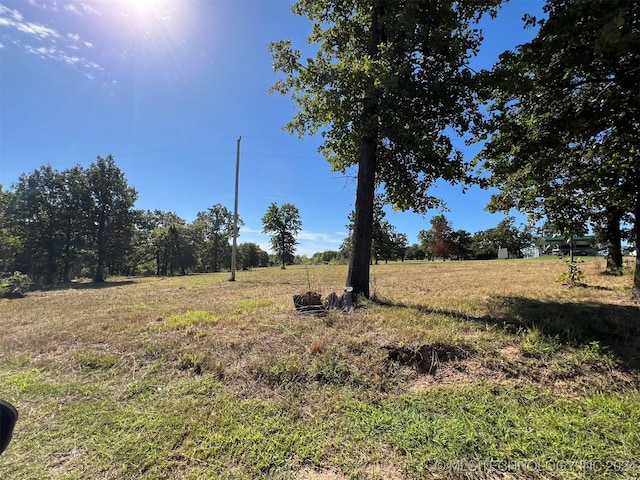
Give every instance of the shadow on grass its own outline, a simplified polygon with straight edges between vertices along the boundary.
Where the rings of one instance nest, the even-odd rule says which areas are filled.
[[[423,313],[446,315],[461,321],[470,321],[485,324],[502,326],[504,322],[511,323],[519,327],[533,328],[550,337],[557,338],[560,342],[574,346],[586,345],[592,342],[597,342],[613,354],[621,363],[621,367],[640,371],[640,307],[629,305],[616,305],[591,302],[583,303],[564,303],[552,301],[544,301],[521,297],[495,297],[488,302],[489,315],[478,317],[470,316],[463,313],[444,309],[429,309],[422,305],[402,304],[384,300],[375,302],[380,305],[415,309]]]
[[[77,283],[77,282],[53,284],[54,285],[36,284],[32,284],[29,289],[29,291],[46,291],[67,290],[71,289],[74,290],[88,290],[109,288],[113,287],[117,287],[134,284],[135,282],[131,280],[121,280],[117,281],[106,281],[101,283],[89,282],[85,282]]]

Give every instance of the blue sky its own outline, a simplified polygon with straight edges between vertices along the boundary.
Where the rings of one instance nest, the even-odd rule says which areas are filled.
[[[293,16],[288,0],[0,0],[0,184],[7,190],[21,175],[47,164],[59,170],[92,163],[98,155],[112,154],[130,184],[140,194],[135,208],[175,212],[187,221],[216,203],[233,210],[236,146],[241,135],[239,214],[244,221],[239,242],[255,242],[268,250],[268,238],[261,233],[261,219],[270,203],[294,203],[300,210],[303,229],[299,236],[298,253],[308,255],[328,249],[337,250],[346,233],[345,225],[355,199],[355,170],[346,175],[331,172],[328,162],[317,153],[319,138],[297,139],[281,129],[294,113],[291,99],[266,92],[276,79],[267,47],[270,41],[288,38],[303,49],[311,26],[307,19]],[[501,52],[529,40],[535,32],[523,29],[521,19],[524,13],[540,14],[541,0],[512,0],[502,8],[497,19],[484,23],[486,40],[474,68],[490,68]],[[491,193],[473,188],[464,195],[460,188],[437,184],[432,193],[446,200],[453,228],[474,232],[495,226],[504,216],[483,211]],[[429,219],[437,210],[424,217],[388,211],[388,220],[414,244],[420,230],[429,228]],[[477,146],[464,149],[470,160],[477,150]]]

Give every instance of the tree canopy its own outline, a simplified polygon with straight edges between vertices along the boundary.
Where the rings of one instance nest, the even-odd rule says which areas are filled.
[[[288,39],[271,43],[274,68],[284,74],[271,90],[291,95],[298,110],[285,128],[302,136],[321,133],[324,141],[319,150],[328,160],[334,170],[345,172],[352,166],[358,165],[354,226],[347,284],[353,287],[354,294],[369,297],[369,270],[376,187],[381,187],[387,202],[402,210],[412,209],[421,213],[442,203],[427,191],[438,178],[453,182],[464,180],[467,170],[461,153],[454,148],[449,134],[465,134],[477,113],[475,99],[476,77],[467,66],[469,60],[477,51],[482,39],[480,31],[474,24],[484,12],[494,12],[501,0],[449,0],[436,2],[375,0],[354,2],[338,0],[299,0],[293,7],[294,13],[308,18],[314,24],[308,42],[318,46],[315,56],[304,60]]]
[[[271,242],[272,248],[282,263],[282,267],[284,270],[287,261],[292,261],[295,253],[296,246],[298,242],[296,237],[300,230],[302,225],[298,208],[288,202],[279,207],[274,201],[269,207],[262,219],[263,227],[263,233],[271,233]]]
[[[505,52],[491,74],[491,88],[486,96],[491,114],[481,138],[490,138],[479,156],[492,174],[492,184],[500,188],[489,206],[494,210],[507,210],[514,207],[526,212],[536,219],[548,217],[559,232],[567,236],[579,234],[586,230],[588,221],[605,226],[612,253],[620,248],[620,221],[627,212],[634,216],[636,244],[640,243],[640,140],[637,134],[640,124],[640,3],[624,0],[547,0],[545,8],[548,18],[540,21],[529,17],[529,24],[539,23],[540,27],[535,39],[512,52]],[[640,297],[640,269],[637,265],[632,296]],[[618,253],[611,263],[622,263]]]

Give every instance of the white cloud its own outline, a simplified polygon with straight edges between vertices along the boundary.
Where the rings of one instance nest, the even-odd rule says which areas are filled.
[[[102,15],[102,13],[91,5],[82,3],[81,6],[84,12],[100,16]]]
[[[23,16],[17,10],[11,9],[0,4],[0,15],[8,14],[8,15],[14,19],[14,20],[19,22],[23,20]]]
[[[92,71],[105,71],[100,65],[79,55],[80,47],[93,48],[93,43],[82,40],[79,34],[70,32],[63,35],[57,30],[46,25],[26,20],[21,12],[6,7],[0,3],[0,27],[5,27],[4,37],[10,39],[11,44],[30,54],[35,55],[41,58],[60,62],[80,70],[89,78],[94,78]],[[39,8],[58,11],[56,2],[38,3],[32,0],[30,4]],[[81,14],[80,10],[68,3],[64,9],[74,13]]]
[[[73,13],[79,16],[83,15],[82,14],[81,12],[75,5],[71,4],[66,4],[64,7],[65,10]]]
[[[342,243],[344,236],[343,234],[334,234],[318,233],[303,231],[301,231],[298,236],[299,239],[314,242],[326,244],[334,244],[338,245]]]
[[[60,34],[54,29],[47,27],[43,25],[30,22],[26,22],[21,19],[23,18],[18,12],[6,8],[0,5],[0,15],[8,13],[11,18],[3,17],[0,16],[0,25],[13,28],[19,31],[42,39],[51,38],[61,38]]]
[[[82,62],[83,59],[79,57],[73,56],[75,57],[71,57],[66,55],[61,55],[61,59],[66,63],[71,65],[75,65],[81,62]]]
[[[259,230],[246,227],[243,226],[239,228],[239,229],[241,233],[253,233],[262,234],[262,230]]]
[[[24,33],[31,34],[40,38],[60,38],[60,34],[55,30],[47,27],[43,25],[36,24],[31,22],[25,22],[16,24],[16,28]]]

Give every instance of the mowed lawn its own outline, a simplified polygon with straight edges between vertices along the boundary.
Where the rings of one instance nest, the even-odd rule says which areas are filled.
[[[346,277],[346,266],[301,266],[238,272],[236,283],[228,281],[229,273],[166,278],[111,278],[105,286],[77,283],[71,287],[34,291],[21,299],[0,301],[0,397],[13,403],[21,413],[11,445],[0,458],[0,479],[30,480],[47,479],[457,479],[470,478],[513,479],[640,478],[640,308],[627,301],[633,273],[606,277],[602,258],[585,258],[580,264],[587,286],[570,288],[556,281],[567,265],[556,257],[532,260],[391,263],[371,266],[371,291],[375,298],[352,313],[333,312],[323,316],[301,315],[293,309],[292,295],[309,291],[340,294]]]

